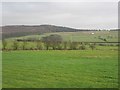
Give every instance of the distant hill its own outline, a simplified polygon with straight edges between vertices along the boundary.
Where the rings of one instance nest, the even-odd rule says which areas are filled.
[[[36,35],[44,33],[57,32],[71,32],[82,31],[80,30],[71,28],[58,26],[50,25],[45,25],[33,26],[19,25],[15,25],[11,26],[3,26],[2,29],[2,36],[3,38],[16,37],[20,36],[33,35],[38,34]]]
[[[5,38],[16,37],[30,35],[39,35],[44,33],[59,32],[71,32],[86,31],[92,31],[94,30],[89,30],[77,29],[65,27],[52,25],[37,25],[33,26],[23,25],[13,25],[11,26],[2,26],[2,38],[4,39]]]

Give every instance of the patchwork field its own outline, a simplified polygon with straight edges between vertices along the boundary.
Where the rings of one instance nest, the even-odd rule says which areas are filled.
[[[62,41],[72,42],[76,41],[74,42],[99,42],[108,43],[105,45],[117,45],[118,39],[118,31],[87,31],[89,32],[85,31],[83,33],[83,31],[81,32],[62,32],[50,33],[46,33],[38,35],[31,35],[19,37],[10,38],[6,39],[7,43],[6,49],[13,49],[13,46],[14,40],[19,39],[24,40],[22,39],[31,40],[41,40],[42,37],[45,37],[50,35],[54,35],[56,34],[61,36],[63,40]],[[34,42],[27,42],[26,49],[35,49],[36,47],[36,43]],[[20,50],[23,44],[22,42],[18,42],[19,46],[18,44],[18,47]],[[0,40],[0,50],[2,47],[1,41]],[[114,43],[109,43],[109,42],[113,42]],[[43,45],[42,45],[43,47],[45,46]],[[95,34],[92,34],[93,33]],[[105,40],[107,41],[104,41]]]
[[[61,35],[64,41],[71,41],[86,42],[104,42],[104,41],[100,39],[100,37],[107,40],[109,42],[118,42],[118,31],[85,31],[83,32],[61,32],[51,33],[47,33],[39,35],[31,35],[19,37],[16,38],[20,39],[41,39],[43,37],[48,36],[54,34]],[[15,39],[15,38],[11,38],[14,39]],[[92,34],[93,33],[95,34]]]
[[[76,88],[113,88],[118,87],[118,51],[114,49],[111,48],[113,47],[103,47],[103,49],[101,50],[52,50],[30,51],[12,51],[6,52],[8,51],[3,51],[2,55],[3,57],[3,87],[6,88],[40,88],[44,87],[49,88]]]
[[[116,43],[117,41],[118,43],[118,32],[116,31],[90,31],[88,32],[64,32],[48,33],[37,35],[33,35],[18,37],[10,38],[6,39],[7,43],[6,48],[2,53],[3,77],[3,82],[2,84],[3,88],[117,88],[118,86],[118,47]],[[53,49],[48,50],[44,49],[45,45],[46,44],[42,43],[43,49],[39,50],[40,49],[36,49],[37,45],[37,43],[33,41],[34,42],[26,42],[26,50],[22,49],[22,48],[24,44],[23,42],[17,42],[18,46],[17,50],[12,49],[14,44],[15,46],[14,40],[19,39],[23,39],[30,40],[34,39],[39,40],[43,37],[44,37],[55,34],[60,35],[63,39],[63,41],[72,42],[76,41],[77,42],[104,42],[109,44],[103,45],[96,44],[94,50],[91,49],[89,43],[85,45],[85,49],[84,50],[80,49],[74,50],[67,50],[63,49],[59,50],[51,50]],[[70,44],[70,42],[67,47],[69,48]],[[2,44],[0,44],[1,49],[2,48]],[[108,43],[110,42],[116,42],[114,43]],[[1,40],[0,43],[2,43]]]

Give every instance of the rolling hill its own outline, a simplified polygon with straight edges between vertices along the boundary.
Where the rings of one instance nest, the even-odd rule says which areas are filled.
[[[78,29],[66,27],[61,26],[49,25],[36,25],[32,26],[28,25],[11,25],[7,26],[4,26],[0,27],[1,29],[2,27],[2,39],[14,37],[26,36],[31,35],[40,35],[44,33],[48,33],[59,32],[73,32],[88,31],[98,31],[96,30],[81,29]],[[115,31],[118,29],[114,30]]]
[[[37,35],[35,34],[39,35],[44,33],[59,32],[72,32],[81,31],[83,30],[76,29],[65,27],[60,26],[48,25],[42,25],[34,26],[30,26],[26,25],[28,26],[22,25],[14,25],[12,26],[3,26],[2,29],[2,36],[4,40],[4,38],[15,37],[21,36],[32,35]]]

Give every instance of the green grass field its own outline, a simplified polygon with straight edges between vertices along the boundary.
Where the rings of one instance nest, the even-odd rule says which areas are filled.
[[[3,51],[2,55],[3,59],[3,83],[3,88],[113,88],[118,87],[118,51],[108,47],[110,49],[103,49],[107,47],[105,47],[101,50],[65,50],[67,51],[60,50],[52,51],[54,50],[32,51],[8,51],[10,52]]]
[[[2,52],[0,50],[0,89],[2,89]]]
[[[29,39],[33,38],[40,39],[43,37],[48,36],[52,34],[56,34],[61,35],[64,41],[70,41],[68,40],[72,41],[85,42],[94,42],[92,41],[97,42],[103,42],[105,41],[101,40],[98,38],[99,36],[103,38],[107,39],[108,42],[118,42],[118,31],[93,31],[89,32],[86,31],[82,32],[61,32],[51,33],[47,33],[40,35],[31,35],[19,37],[16,38],[22,39]],[[94,33],[94,35],[91,34]],[[15,39],[15,38],[11,38],[14,39]]]
[[[87,44],[86,46],[86,50],[30,50],[32,49],[26,50],[7,51],[3,51],[2,54],[3,60],[2,58],[3,71],[2,84],[3,88],[117,88],[118,86],[118,47],[115,45],[109,46],[104,46],[96,45],[96,46],[95,50],[91,50]],[[12,48],[13,42],[16,38],[23,39],[30,39],[35,38],[40,39],[43,37],[48,36],[52,34],[57,34],[62,36],[64,42],[65,41],[69,41],[88,42],[105,42],[102,40],[98,38],[101,37],[107,39],[107,42],[118,42],[118,32],[116,31],[93,31],[91,32],[65,32],[47,33],[40,35],[33,35],[18,37],[11,38],[7,39],[7,49],[8,49]],[[36,48],[36,43],[34,42],[27,42],[27,48]],[[19,42],[19,48],[21,48],[23,42]],[[0,46],[2,49],[2,45],[0,40]],[[93,34],[90,33],[95,33]]]

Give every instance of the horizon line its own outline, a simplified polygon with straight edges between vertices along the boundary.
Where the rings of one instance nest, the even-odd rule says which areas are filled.
[[[102,29],[98,28],[78,28],[67,26],[60,25],[50,24],[11,24],[7,25],[0,25],[0,27],[13,26],[40,26],[45,25],[54,26],[63,27],[75,29],[81,29],[94,30],[109,30],[116,29],[120,29],[120,28],[108,28],[110,29],[106,28],[107,29],[103,28],[104,29],[100,28]]]

